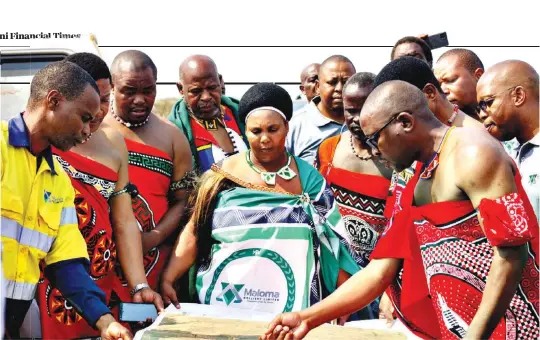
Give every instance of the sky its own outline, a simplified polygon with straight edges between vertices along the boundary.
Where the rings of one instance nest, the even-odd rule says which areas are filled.
[[[158,82],[177,82],[178,68],[183,59],[192,54],[205,54],[213,58],[226,82],[298,82],[302,68],[309,63],[322,61],[332,54],[342,54],[350,58],[358,71],[378,72],[390,59],[391,46],[402,36],[446,32],[451,47],[469,47],[477,53],[487,67],[505,59],[521,59],[540,69],[537,28],[537,1],[505,2],[456,0],[451,2],[417,1],[372,1],[368,3],[357,1],[207,1],[179,2],[175,3],[132,1],[127,2],[92,0],[75,9],[73,2],[58,0],[52,5],[35,1],[33,11],[23,10],[14,1],[3,5],[0,32],[32,33],[36,32],[93,33],[97,38],[101,55],[109,65],[118,53],[127,49],[138,49],[148,54],[158,67]],[[175,85],[158,85],[158,98],[176,97],[178,93]],[[227,85],[227,94],[239,99],[250,85]],[[48,41],[4,41],[0,45],[29,44],[33,47],[52,42]],[[284,85],[294,99],[301,93],[296,85]],[[433,50],[435,60],[448,48]],[[25,17],[5,15],[24,12]]]

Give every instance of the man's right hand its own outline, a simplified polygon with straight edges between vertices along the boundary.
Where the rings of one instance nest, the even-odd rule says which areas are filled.
[[[99,318],[96,324],[96,328],[98,328],[101,334],[101,338],[105,340],[132,340],[133,337],[130,331],[115,320],[111,314],[105,314]]]
[[[310,329],[306,321],[302,319],[301,315],[295,311],[291,313],[284,313],[279,315],[270,323],[266,332],[260,338],[260,340],[295,340],[302,339],[306,336]]]
[[[380,301],[379,306],[379,319],[385,319],[386,321],[387,326],[392,326],[394,321],[394,317],[393,315],[394,311],[394,307],[390,299],[387,295],[388,294],[384,293]]]
[[[164,312],[164,307],[163,302],[161,296],[150,288],[144,288],[135,294],[132,298],[132,302],[137,303],[143,303],[154,304],[158,313]]]
[[[166,306],[167,306],[172,303],[177,309],[180,309],[180,305],[177,297],[176,292],[171,282],[163,281],[161,283],[161,292],[165,305]]]

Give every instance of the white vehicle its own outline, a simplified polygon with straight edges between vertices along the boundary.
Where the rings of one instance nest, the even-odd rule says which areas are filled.
[[[23,111],[26,106],[30,90],[30,83],[34,75],[41,69],[50,63],[62,60],[69,55],[78,52],[87,52],[99,55],[99,50],[96,38],[93,34],[83,35],[77,39],[54,39],[32,40],[30,42],[31,47],[18,47],[0,48],[0,112],[1,120],[7,120]],[[15,41],[18,43],[25,43],[25,41]]]

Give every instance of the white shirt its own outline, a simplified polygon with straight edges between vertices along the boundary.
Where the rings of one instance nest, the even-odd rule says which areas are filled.
[[[286,147],[289,153],[302,159],[310,164],[313,164],[320,144],[326,139],[339,134],[346,130],[346,125],[332,120],[322,115],[316,105],[317,100],[313,100],[303,108],[297,111],[289,123],[289,132],[286,141]]]

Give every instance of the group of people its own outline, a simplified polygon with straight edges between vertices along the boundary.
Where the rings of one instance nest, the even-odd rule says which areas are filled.
[[[300,89],[309,103],[295,113],[289,92],[273,83],[256,83],[239,100],[225,96],[223,79],[211,57],[193,54],[180,64],[178,87],[181,98],[173,107],[167,121],[151,113],[156,95],[157,68],[148,55],[134,49],[120,53],[109,66],[95,54],[77,53],[43,68],[33,78],[26,110],[2,125],[2,266],[5,286],[6,334],[10,339],[28,335],[22,323],[33,311],[44,339],[62,339],[100,336],[106,339],[130,339],[140,325],[118,322],[120,302],[152,303],[160,313],[166,305],[190,302],[278,314],[261,339],[301,339],[313,328],[327,322],[395,317],[420,338],[536,338],[540,337],[538,246],[540,195],[539,84],[538,73],[527,63],[516,60],[503,61],[485,70],[477,54],[467,49],[450,49],[434,63],[430,47],[419,37],[404,37],[393,47],[390,62],[377,74],[358,72],[348,57],[336,55],[302,69]]]

